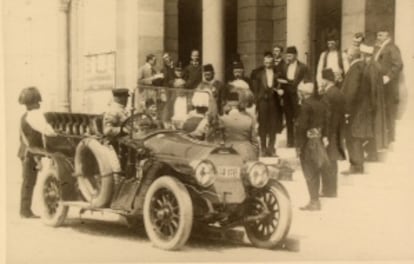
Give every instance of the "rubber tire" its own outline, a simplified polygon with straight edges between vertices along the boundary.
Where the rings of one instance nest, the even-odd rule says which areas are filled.
[[[144,222],[146,233],[155,247],[167,250],[179,250],[186,243],[189,238],[192,229],[193,221],[193,205],[188,191],[184,185],[177,179],[169,176],[162,176],[153,182],[145,196],[144,207]],[[166,188],[170,190],[176,198],[179,206],[180,218],[179,226],[176,234],[174,238],[168,241],[166,241],[159,237],[154,230],[150,217],[150,202],[155,192],[161,188]]]
[[[87,177],[82,176],[82,158],[81,154],[84,148],[88,148],[93,154],[98,164],[100,175],[111,175],[113,172],[110,161],[111,156],[108,149],[95,139],[91,138],[86,138],[79,143],[76,149],[75,160],[75,174],[79,176],[77,178],[79,189],[83,197],[84,197],[86,201],[90,202],[91,206],[97,208],[105,207],[110,201],[112,197],[113,190],[114,184],[114,180],[112,176],[102,177],[101,182],[101,188],[97,190],[98,194],[96,196],[93,191],[94,191]]]
[[[269,187],[268,187],[273,194],[276,198],[278,202],[280,215],[278,224],[275,231],[268,240],[263,240],[256,237],[254,233],[250,232],[249,228],[247,228],[247,224],[245,224],[245,230],[248,237],[250,241],[255,247],[268,249],[276,247],[287,235],[289,231],[291,223],[292,217],[292,209],[290,200],[287,192],[285,188],[281,184],[277,183],[271,183]]]
[[[69,207],[64,205],[60,202],[55,214],[51,215],[48,210],[43,193],[44,195],[43,189],[50,179],[57,180],[60,186],[60,180],[59,180],[56,168],[49,167],[40,178],[38,183],[39,187],[40,203],[41,214],[40,216],[43,223],[49,226],[56,227],[61,226],[66,218],[68,211]]]

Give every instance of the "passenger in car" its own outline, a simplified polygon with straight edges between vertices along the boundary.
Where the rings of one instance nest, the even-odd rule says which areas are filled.
[[[26,106],[26,111],[21,118],[20,127],[20,145],[18,155],[22,162],[22,168],[23,180],[21,188],[20,207],[20,216],[24,218],[31,218],[36,217],[31,210],[32,196],[34,188],[37,178],[36,159],[34,154],[28,151],[30,148],[37,149],[43,149],[43,136],[54,136],[56,134],[52,127],[48,124],[44,115],[40,108],[40,103],[42,100],[39,90],[35,87],[29,87],[24,89],[23,89],[18,99],[19,103]]]
[[[160,118],[160,113],[158,112],[158,108],[157,104],[160,102],[156,102],[151,98],[150,98],[146,100],[145,104],[146,108],[145,113],[152,118],[151,119],[151,120],[153,124],[151,127],[153,129],[162,129],[163,127],[163,123],[161,119]]]
[[[248,98],[242,94],[244,92],[239,90],[238,92],[234,91],[229,93],[227,97],[227,103],[226,108],[228,108],[229,112],[221,117],[220,118],[224,128],[224,138],[226,143],[231,143],[236,151],[246,160],[257,160],[259,153],[259,146],[256,129],[256,121],[246,111],[246,107],[248,104],[247,100]]]

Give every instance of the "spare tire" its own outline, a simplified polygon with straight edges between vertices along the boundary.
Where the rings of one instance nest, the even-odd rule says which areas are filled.
[[[77,179],[80,191],[86,201],[90,202],[92,207],[105,207],[110,201],[112,197],[114,183],[113,174],[114,171],[111,165],[119,160],[113,161],[118,158],[113,153],[108,147],[103,145],[95,139],[91,138],[86,138],[79,143],[76,149],[75,160],[75,175]]]

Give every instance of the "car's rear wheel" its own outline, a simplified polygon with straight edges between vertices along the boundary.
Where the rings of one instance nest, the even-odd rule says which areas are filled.
[[[246,233],[249,239],[254,246],[262,248],[272,248],[278,245],[286,236],[290,227],[292,214],[290,201],[286,191],[279,183],[272,183],[261,191],[258,191],[253,194],[247,205],[248,216],[266,215],[262,219],[245,223],[245,227]]]
[[[168,250],[176,250],[181,248],[187,241],[191,232],[193,221],[193,208],[191,199],[188,191],[184,185],[177,179],[169,176],[163,176],[154,181],[146,193],[144,204],[144,221],[146,232],[153,244],[157,247]]]
[[[57,172],[55,168],[51,167],[46,170],[44,175],[40,176],[39,187],[41,198],[41,218],[43,222],[47,225],[56,227],[62,225],[67,215],[68,211],[68,206],[63,205],[61,196],[62,198],[61,182],[57,176]]]

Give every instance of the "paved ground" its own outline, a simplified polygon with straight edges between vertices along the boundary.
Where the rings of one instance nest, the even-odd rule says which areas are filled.
[[[251,247],[247,244],[211,241],[193,237],[184,249],[178,252],[166,252],[152,247],[143,229],[135,230],[128,228],[122,220],[115,215],[95,213],[78,219],[76,210],[71,210],[70,217],[65,226],[58,228],[45,227],[40,220],[23,220],[18,217],[18,193],[20,182],[18,166],[13,166],[7,177],[8,198],[7,203],[7,255],[8,263],[117,262],[147,262],[158,261],[167,262],[230,261],[234,262],[257,261],[306,260],[413,260],[414,217],[412,201],[414,201],[414,178],[412,172],[414,161],[414,144],[409,140],[411,136],[410,123],[402,123],[400,127],[399,141],[388,155],[386,163],[372,163],[367,166],[367,174],[340,177],[339,198],[322,200],[323,211],[319,212],[302,212],[297,209],[308,200],[304,180],[300,171],[296,171],[293,182],[284,182],[292,197],[293,213],[293,221],[286,249],[264,250]],[[288,150],[280,150],[279,155],[290,155]],[[346,169],[346,162],[340,164],[341,170]]]

